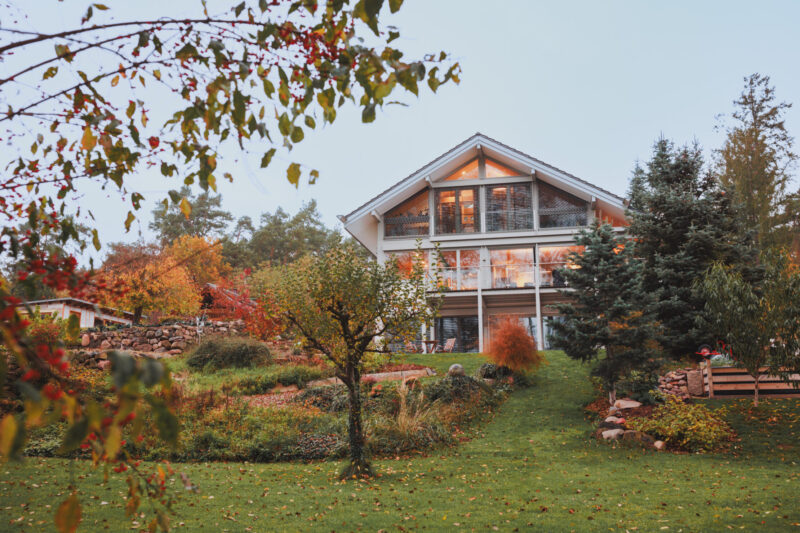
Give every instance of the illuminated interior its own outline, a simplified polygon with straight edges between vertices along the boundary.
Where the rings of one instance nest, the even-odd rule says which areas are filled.
[[[397,236],[415,236],[428,235],[429,231],[429,214],[428,191],[427,189],[418,193],[389,211],[384,216],[385,235],[388,237]]]
[[[478,286],[478,279],[480,259],[480,254],[478,250],[446,250],[440,252],[439,271],[445,289],[453,291],[460,290],[475,290]]]
[[[487,226],[487,231],[506,231],[529,230],[533,229],[532,193],[530,184],[522,183],[488,187],[486,192],[487,204],[486,220]]]
[[[629,222],[623,217],[619,217],[610,212],[606,211],[601,208],[595,209],[595,218],[600,221],[607,223],[615,227],[625,227],[629,226]]]
[[[398,268],[401,274],[408,277],[412,274],[415,262],[421,262],[423,270],[427,274],[429,271],[430,264],[428,251],[421,251],[413,250],[411,251],[398,252],[390,254],[390,257],[397,259]]]
[[[490,250],[491,273],[492,279],[492,288],[500,289],[507,288],[533,288],[535,283],[534,264],[534,255],[533,248],[517,248],[513,249]]]
[[[436,213],[437,217],[436,230],[438,234],[461,233],[475,233],[480,231],[478,203],[477,198],[477,188],[462,188],[458,189],[436,190]]]
[[[485,159],[485,172],[486,178],[508,177],[519,176],[520,173],[490,159]]]
[[[567,259],[571,252],[581,253],[585,250],[583,246],[541,246],[539,249],[539,262],[541,281],[541,286],[565,287],[565,281],[562,276],[557,271],[563,267],[572,268]]]
[[[476,158],[465,165],[461,167],[445,179],[445,181],[451,181],[473,179],[479,179],[479,160]]]

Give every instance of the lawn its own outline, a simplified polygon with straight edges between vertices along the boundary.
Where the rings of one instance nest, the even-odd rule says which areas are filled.
[[[291,531],[412,530],[507,530],[535,528],[542,531],[721,531],[730,529],[784,531],[800,524],[800,447],[797,428],[800,406],[797,400],[773,400],[756,413],[751,413],[746,400],[731,404],[729,419],[743,440],[726,454],[682,455],[611,446],[588,439],[593,426],[581,407],[593,397],[584,369],[558,352],[547,352],[549,365],[543,367],[531,388],[514,392],[498,413],[472,440],[429,456],[380,460],[374,465],[381,476],[369,482],[338,482],[335,477],[341,463],[249,464],[245,463],[176,465],[200,486],[200,494],[183,494],[172,521],[175,528],[196,531]],[[123,530],[131,527],[122,510],[124,485],[121,479],[102,484],[102,472],[70,461],[30,459],[23,464],[4,465],[0,489],[0,530],[19,531],[51,530],[53,507],[63,498],[71,478],[81,490],[84,507],[83,531]],[[409,355],[409,362],[424,362],[440,370],[460,361],[470,373],[482,363],[480,355]]]

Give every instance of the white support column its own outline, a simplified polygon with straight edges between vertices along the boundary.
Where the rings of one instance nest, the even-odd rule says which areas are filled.
[[[434,229],[435,221],[435,194],[430,177],[426,177],[426,181],[428,181],[429,187],[428,203],[429,205],[429,236],[432,241],[435,232],[435,227]]]
[[[535,255],[535,293],[536,315],[538,334],[538,338],[536,339],[538,351],[544,349],[543,337],[544,333],[543,326],[543,322],[541,314],[540,278],[539,249],[539,245],[537,244],[534,249]]]

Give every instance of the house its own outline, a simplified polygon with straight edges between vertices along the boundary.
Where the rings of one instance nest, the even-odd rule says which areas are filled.
[[[345,229],[381,262],[395,255],[401,263],[412,264],[418,239],[426,266],[433,268],[435,243],[439,245],[441,276],[448,289],[434,327],[420,335],[442,342],[455,337],[458,351],[482,351],[490,338],[495,324],[503,317],[515,316],[526,325],[541,349],[548,349],[548,332],[553,321],[559,319],[554,305],[564,299],[559,290],[564,284],[556,269],[566,266],[567,255],[578,248],[572,242],[577,231],[599,218],[621,229],[627,225],[623,198],[484,135],[477,133],[345,216],[339,216]]]
[[[26,313],[24,305],[36,309],[42,315],[55,315],[56,318],[67,319],[72,315],[76,315],[79,319],[80,328],[89,328],[104,325],[116,324],[125,325],[132,325],[134,313],[113,308],[97,305],[90,302],[74,298],[67,297],[62,298],[29,301],[20,306],[20,313]]]

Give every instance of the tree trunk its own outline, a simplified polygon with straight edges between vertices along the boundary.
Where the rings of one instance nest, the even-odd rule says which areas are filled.
[[[348,389],[349,410],[348,425],[350,456],[350,463],[341,473],[340,477],[343,479],[357,477],[368,477],[372,475],[372,470],[365,454],[365,437],[362,424],[360,380],[360,372],[354,368],[348,368],[347,374],[343,380]]]
[[[612,386],[609,390],[609,404],[613,406],[616,401],[616,390],[615,386]]]
[[[142,306],[138,306],[134,308],[134,317],[133,315],[132,321],[134,325],[138,325],[140,323],[143,312],[143,308]]]
[[[754,377],[754,401],[753,403],[754,407],[758,407],[759,403],[759,386],[760,372],[757,372],[755,376]]]

